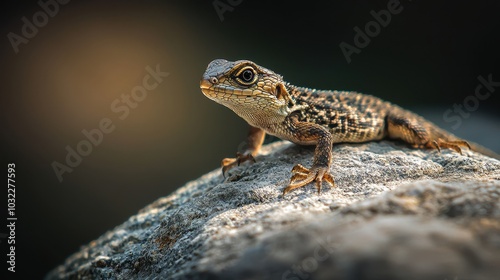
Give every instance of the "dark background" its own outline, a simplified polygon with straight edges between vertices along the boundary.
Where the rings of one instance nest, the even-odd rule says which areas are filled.
[[[211,1],[72,1],[59,7],[59,12],[15,53],[7,37],[9,31],[21,35],[22,16],[32,20],[33,14],[41,9],[37,2],[4,1],[1,11],[1,68],[2,160],[6,177],[8,162],[16,163],[16,214],[18,218],[16,230],[16,275],[39,279],[79,248],[122,222],[155,199],[167,195],[188,181],[218,167],[221,159],[233,155],[246,134],[246,123],[229,110],[205,98],[199,90],[199,80],[209,62],[216,58],[249,59],[281,74],[292,84],[323,89],[354,90],[375,95],[416,111],[454,133],[500,152],[499,97],[500,87],[454,129],[455,122],[446,121],[442,114],[473,95],[480,75],[499,81],[500,1],[469,2],[401,1],[403,12],[392,16],[390,23],[348,64],[339,47],[342,41],[353,45],[354,27],[363,28],[373,18],[369,11],[386,9],[388,1],[305,1],[244,1],[224,13],[222,22]],[[59,182],[51,166],[54,160],[64,164],[67,144],[74,148],[84,137],[81,131],[97,128],[102,118],[110,118],[116,127],[72,172],[63,175],[63,182]],[[110,108],[111,102],[141,83],[148,66],[157,66],[171,74],[122,120]],[[6,239],[0,239],[2,259],[7,255]],[[6,214],[6,185],[1,199],[2,213]],[[2,274],[8,268],[3,261]],[[0,234],[8,230],[2,225]]]

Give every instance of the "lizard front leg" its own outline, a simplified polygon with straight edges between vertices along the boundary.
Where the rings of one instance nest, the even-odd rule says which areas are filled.
[[[290,129],[295,140],[298,144],[316,145],[312,167],[308,169],[298,163],[292,170],[292,175],[290,184],[284,189],[283,194],[284,195],[294,189],[302,187],[314,181],[319,194],[321,190],[322,181],[325,181],[332,186],[334,185],[334,180],[329,171],[332,157],[332,150],[333,138],[330,132],[322,126],[312,123],[295,121],[291,123]]]
[[[244,162],[249,160],[255,162],[254,156],[255,157],[262,146],[265,136],[265,131],[259,128],[251,126],[250,127],[246,142],[248,146],[246,150],[243,154],[238,152],[235,158],[224,158],[221,163],[223,176],[225,176],[225,173],[232,168],[239,165]]]

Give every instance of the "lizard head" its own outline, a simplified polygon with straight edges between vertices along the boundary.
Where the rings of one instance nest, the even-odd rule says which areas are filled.
[[[201,80],[200,85],[201,90],[205,96],[212,100],[229,108],[252,125],[258,125],[256,121],[265,119],[269,120],[283,119],[289,112],[288,106],[291,101],[293,106],[293,101],[287,91],[282,77],[270,70],[260,66],[248,60],[240,60],[233,62],[222,59],[216,59],[209,64]]]

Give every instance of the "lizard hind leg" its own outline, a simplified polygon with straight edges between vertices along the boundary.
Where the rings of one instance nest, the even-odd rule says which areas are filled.
[[[446,136],[432,130],[432,128],[426,128],[426,126],[419,124],[419,120],[417,118],[405,117],[397,117],[390,115],[387,118],[388,138],[399,139],[415,147],[435,149],[441,152],[441,148],[448,148],[462,154],[462,150],[461,147],[466,147],[471,148],[468,142],[464,140],[448,140]]]

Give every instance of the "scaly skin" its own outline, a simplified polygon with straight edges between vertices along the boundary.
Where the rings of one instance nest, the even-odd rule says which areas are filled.
[[[333,187],[335,181],[329,171],[332,159],[332,144],[337,143],[357,143],[384,139],[388,138],[401,140],[416,148],[450,148],[462,154],[461,147],[467,147],[493,157],[500,158],[500,156],[476,144],[472,145],[439,128],[432,123],[417,115],[398,106],[382,100],[376,97],[355,92],[316,90],[294,86],[284,81],[281,76],[248,60],[241,60],[233,62],[217,58],[209,64],[200,83],[200,88],[205,96],[229,108],[249,123],[251,127],[247,140],[248,150],[234,158],[227,158],[222,161],[223,173],[244,161],[251,160],[253,161],[263,142],[266,133],[302,145],[316,145],[312,168],[306,168],[298,163],[292,170],[291,183],[283,190],[283,195],[294,189],[302,187],[314,181],[319,194],[323,180]]]

